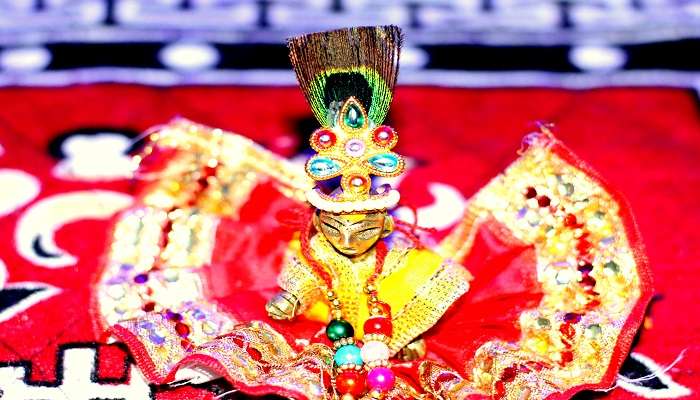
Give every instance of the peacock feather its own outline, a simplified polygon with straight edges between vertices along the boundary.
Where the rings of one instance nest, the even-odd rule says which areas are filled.
[[[385,119],[392,100],[394,88],[398,73],[398,63],[402,37],[401,29],[392,25],[378,27],[356,27],[304,35],[289,39],[290,58],[300,85],[316,117],[323,127],[331,127],[335,121],[334,117],[348,98],[354,97],[367,112],[368,118],[376,125],[380,125]]]

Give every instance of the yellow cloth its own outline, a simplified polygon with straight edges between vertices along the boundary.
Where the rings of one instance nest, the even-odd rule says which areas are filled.
[[[377,280],[378,298],[391,306],[394,334],[389,346],[393,354],[434,325],[453,302],[468,290],[469,273],[463,266],[449,261],[429,250],[420,250],[404,245],[394,245],[386,256],[383,272]],[[315,258],[330,271],[333,277],[333,288],[340,299],[344,318],[354,326],[356,339],[362,338],[364,321],[369,317],[366,295],[363,289],[375,266],[375,256],[373,250],[360,260],[352,260],[336,252],[322,235],[312,237],[311,246]],[[329,322],[330,308],[324,295],[325,285],[306,263],[300,252],[299,242],[295,240],[290,243],[289,258],[279,278],[280,287],[298,297],[302,303],[302,310],[306,318],[324,323]]]

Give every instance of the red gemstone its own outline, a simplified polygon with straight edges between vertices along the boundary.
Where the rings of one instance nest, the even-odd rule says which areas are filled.
[[[175,329],[178,335],[182,337],[188,337],[190,333],[190,329],[188,325],[184,323],[180,322],[179,322],[175,324]]]
[[[505,384],[504,382],[499,380],[495,384],[495,391],[494,396],[496,399],[500,399],[506,396]]]
[[[538,205],[541,207],[548,207],[551,203],[551,201],[549,197],[547,196],[541,196],[537,198],[538,202]]]
[[[560,331],[564,336],[568,338],[572,338],[575,334],[576,333],[575,329],[572,325],[568,323],[565,323],[560,326]]]
[[[328,149],[334,146],[336,142],[336,135],[330,130],[325,129],[321,129],[313,133],[311,139],[312,143],[318,148],[323,149]]]
[[[388,337],[392,336],[393,329],[391,319],[384,317],[372,317],[367,319],[364,325],[364,334],[382,334]]]
[[[600,301],[596,299],[597,300],[593,300],[589,302],[588,302],[586,306],[590,309],[595,308],[599,306],[600,306],[601,302]]]
[[[593,266],[591,263],[587,263],[578,267],[578,271],[580,271],[583,275],[587,275],[593,270]]]
[[[383,147],[388,145],[394,140],[396,135],[394,130],[388,126],[380,126],[374,130],[373,137],[373,141],[378,145]]]
[[[252,347],[248,346],[246,349],[246,351],[255,361],[259,361],[262,359],[262,355],[260,351]]]
[[[517,372],[515,368],[513,367],[508,367],[503,370],[503,371],[501,375],[501,380],[505,382],[509,382],[515,379]]]
[[[581,314],[573,313],[566,313],[564,316],[564,321],[568,322],[569,323],[578,323],[581,319]]]
[[[585,275],[581,280],[579,283],[583,286],[586,287],[593,287],[596,285],[596,281],[593,277],[589,275]]]
[[[576,246],[576,248],[579,252],[580,253],[585,253],[589,251],[592,246],[590,242],[585,238],[581,237],[583,238],[580,238]]]
[[[565,364],[570,362],[573,361],[573,352],[569,351],[565,351],[561,353],[562,364]]]
[[[537,192],[535,188],[533,187],[528,187],[525,192],[525,196],[527,199],[531,199],[536,197],[537,196]]]
[[[147,312],[151,312],[153,311],[155,307],[155,303],[153,302],[148,302],[142,306],[143,311]]]
[[[366,392],[366,380],[364,374],[357,371],[350,370],[346,370],[337,375],[336,380],[336,385],[337,391],[341,394],[350,394],[359,398],[361,396]]]
[[[567,227],[572,228],[577,226],[578,225],[577,220],[575,215],[571,214],[567,214],[564,219],[564,225]]]

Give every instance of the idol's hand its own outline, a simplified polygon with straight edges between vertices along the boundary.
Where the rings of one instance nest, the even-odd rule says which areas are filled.
[[[266,311],[271,318],[278,320],[290,320],[295,317],[300,306],[299,300],[292,294],[285,291],[281,291],[266,303]]]
[[[419,337],[401,349],[397,355],[400,360],[407,361],[413,361],[422,358],[426,355],[427,349],[426,343],[423,338]]]

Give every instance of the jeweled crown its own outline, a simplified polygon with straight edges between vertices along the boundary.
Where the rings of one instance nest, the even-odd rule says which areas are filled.
[[[350,28],[299,36],[289,40],[290,57],[301,87],[322,127],[311,135],[311,146],[317,153],[306,163],[306,172],[315,181],[324,181],[341,176],[340,187],[327,194],[318,186],[307,193],[307,200],[316,208],[332,212],[360,212],[392,208],[399,202],[399,192],[386,185],[372,188],[372,176],[393,177],[400,175],[406,166],[402,157],[391,151],[398,141],[397,133],[390,127],[382,124],[389,109],[398,72],[398,61],[402,38],[400,28],[393,26]]]

